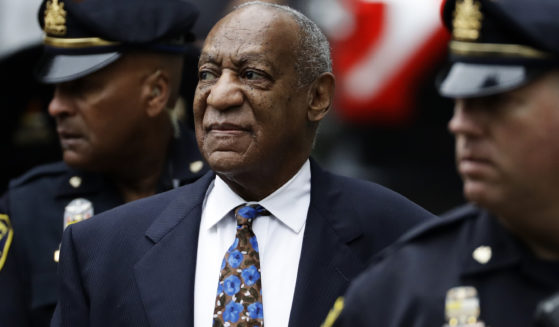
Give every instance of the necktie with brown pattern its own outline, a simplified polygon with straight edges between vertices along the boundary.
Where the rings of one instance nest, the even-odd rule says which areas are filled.
[[[261,206],[256,204],[248,205],[244,204],[235,209],[235,216],[237,220],[237,228],[235,241],[227,251],[223,260],[219,280],[213,323],[213,327],[232,326],[264,326],[261,281],[258,243],[252,229],[252,220],[260,216],[271,214]]]

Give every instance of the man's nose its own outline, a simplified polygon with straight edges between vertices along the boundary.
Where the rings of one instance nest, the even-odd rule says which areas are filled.
[[[478,136],[482,133],[483,129],[480,114],[481,114],[480,110],[475,110],[469,101],[462,99],[455,100],[454,113],[451,119],[448,124],[448,130],[456,136],[461,135]]]
[[[53,97],[50,102],[48,107],[48,111],[51,116],[56,118],[61,117],[72,115],[74,113],[74,109],[69,97],[62,87],[57,85],[54,91]]]
[[[212,107],[219,110],[225,110],[229,108],[241,106],[244,100],[242,89],[238,75],[233,72],[228,71],[224,71],[218,79],[216,83],[212,86],[207,99],[207,104]]]

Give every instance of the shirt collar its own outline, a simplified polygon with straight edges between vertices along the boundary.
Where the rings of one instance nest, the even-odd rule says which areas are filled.
[[[310,162],[308,159],[296,174],[287,182],[278,189],[258,203],[268,210],[271,214],[296,233],[300,232],[306,222],[306,218],[310,201],[310,181],[311,177]],[[247,202],[238,195],[217,175],[213,184],[208,191],[208,195],[206,199],[205,209],[207,213],[207,219],[202,227],[206,229],[211,228],[221,221],[230,212],[235,208],[240,205]]]

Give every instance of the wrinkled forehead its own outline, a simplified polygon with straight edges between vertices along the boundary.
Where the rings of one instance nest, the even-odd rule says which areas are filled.
[[[294,20],[286,13],[274,8],[270,8],[257,5],[253,5],[236,10],[226,16],[214,26],[207,37],[201,54],[211,56],[237,54],[248,52],[252,53],[261,52],[264,54],[275,54],[281,56],[293,56],[295,51],[298,38],[298,27]]]

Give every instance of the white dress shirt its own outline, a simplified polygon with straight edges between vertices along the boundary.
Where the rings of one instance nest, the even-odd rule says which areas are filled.
[[[295,176],[273,193],[258,203],[268,210],[273,215],[259,217],[253,221],[253,230],[257,238],[260,258],[264,317],[266,327],[284,327],[288,325],[295,287],[307,214],[310,202],[311,173],[308,159]],[[224,255],[235,239],[236,223],[232,210],[246,201],[233,192],[220,177],[216,176],[214,182],[209,186],[203,206],[198,243],[194,294],[194,327],[212,327],[220,269]]]

